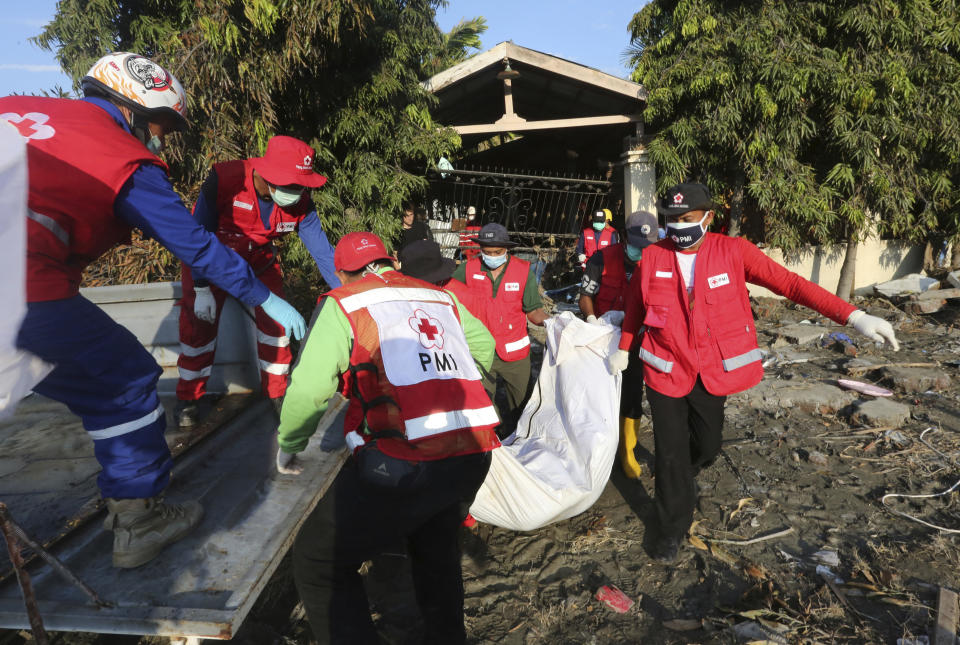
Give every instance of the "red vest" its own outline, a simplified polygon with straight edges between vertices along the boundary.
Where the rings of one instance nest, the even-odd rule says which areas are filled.
[[[613,310],[624,311],[625,297],[629,280],[626,272],[624,244],[619,243],[601,249],[603,260],[603,271],[598,292],[594,301],[594,308],[596,316],[600,316],[609,311]]]
[[[256,248],[268,245],[271,241],[297,229],[298,225],[307,214],[306,207],[308,200],[304,197],[295,205],[285,209],[274,205],[270,215],[270,229],[264,228],[259,205],[259,200],[253,184],[253,168],[250,160],[236,160],[214,164],[214,169],[217,175],[217,202],[218,224],[217,237],[227,246],[237,251],[243,256]]]
[[[480,255],[480,248],[478,244],[470,238],[476,238],[482,228],[478,226],[467,226],[460,231],[459,242],[459,247],[462,251],[463,257],[469,260]]]
[[[481,261],[478,257],[467,261],[465,269],[465,283],[472,297],[468,308],[487,328],[495,338],[497,355],[504,361],[517,361],[529,356],[530,341],[527,331],[527,318],[522,305],[523,296],[530,269],[530,263],[510,255],[500,280],[498,291],[495,295],[489,277],[482,269]]]
[[[141,164],[150,163],[166,168],[162,161],[150,153],[140,141],[122,129],[104,109],[86,101],[27,96],[0,97],[0,117],[14,125],[26,139],[29,183],[27,235],[27,301],[31,302],[64,299],[78,295],[83,269],[116,244],[129,242],[131,228],[114,214],[114,202],[124,184]]]
[[[499,422],[496,411],[482,385],[481,376],[469,351],[456,308],[450,296],[435,286],[391,270],[380,275],[369,275],[356,282],[330,291],[327,295],[338,303],[350,322],[354,338],[345,388],[350,400],[345,426],[348,431],[348,446],[375,439],[380,450],[389,456],[415,461],[424,461],[488,451],[500,445],[493,429]],[[356,431],[364,418],[372,434],[362,435]]]
[[[584,254],[588,260],[597,250],[602,249],[611,245],[613,236],[615,229],[607,223],[604,228],[598,232],[591,227],[586,228],[582,231],[584,239]]]
[[[694,269],[694,302],[690,308],[672,242],[662,242],[646,248],[639,268],[645,327],[639,352],[644,364],[644,380],[651,388],[667,396],[682,397],[691,391],[699,374],[707,391],[719,396],[740,392],[757,384],[764,375],[745,281],[743,259],[736,239],[708,233],[698,252]]]

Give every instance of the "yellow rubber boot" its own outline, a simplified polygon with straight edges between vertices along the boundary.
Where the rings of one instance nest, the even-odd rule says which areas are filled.
[[[638,479],[642,472],[642,468],[637,461],[635,455],[635,449],[637,442],[637,434],[638,420],[630,417],[620,417],[620,430],[619,457],[624,474],[631,479]]]

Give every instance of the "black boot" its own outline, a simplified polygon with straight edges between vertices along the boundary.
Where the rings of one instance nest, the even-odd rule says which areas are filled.
[[[672,564],[678,559],[681,540],[679,537],[669,536],[661,536],[657,541],[653,549],[652,557],[655,561],[665,564]]]

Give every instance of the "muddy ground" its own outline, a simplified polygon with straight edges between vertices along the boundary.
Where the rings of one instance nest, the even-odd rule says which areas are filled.
[[[617,468],[595,507],[577,517],[532,532],[520,533],[484,525],[461,533],[469,642],[510,644],[810,642],[891,643],[933,633],[938,587],[960,589],[960,538],[890,513],[880,500],[887,492],[934,493],[950,488],[960,477],[960,386],[955,362],[960,358],[960,310],[954,307],[929,316],[908,316],[881,299],[856,303],[894,323],[903,348],[895,354],[849,331],[855,347],[795,344],[778,337],[777,330],[796,321],[832,324],[803,308],[775,300],[755,301],[761,347],[767,352],[765,382],[751,391],[728,398],[723,455],[700,475],[701,500],[691,535],[674,566],[655,564],[647,554],[657,526],[652,501],[653,438],[647,422],[638,452],[645,471],[638,482],[624,479]],[[369,564],[367,576],[373,609],[386,643],[417,643],[417,616],[404,557],[396,549]],[[279,570],[234,642],[260,645],[312,643],[285,566]],[[873,428],[849,416],[863,395],[836,396],[839,377],[892,385],[894,400],[909,406],[909,420]],[[931,499],[894,503],[892,507],[937,525],[960,530],[960,501],[956,493]],[[865,363],[940,363],[930,368],[939,378],[928,390],[908,391],[888,380],[884,368],[869,369]],[[54,643],[150,645],[164,640],[60,633]],[[602,585],[614,585],[636,602],[625,614],[613,612],[593,597]],[[0,645],[27,642],[20,635],[0,632]],[[731,543],[787,533],[745,545]],[[827,385],[821,396],[809,386]]]

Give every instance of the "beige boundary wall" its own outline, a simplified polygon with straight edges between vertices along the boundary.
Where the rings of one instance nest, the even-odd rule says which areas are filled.
[[[924,246],[889,240],[869,239],[858,246],[855,280],[855,293],[864,295],[872,293],[872,285],[922,271]],[[767,255],[790,270],[834,293],[839,281],[840,270],[844,260],[845,244],[824,246],[809,246],[797,252],[790,252],[785,258],[782,250],[769,248],[763,250]],[[765,288],[756,285],[748,284],[750,296],[779,297]]]

